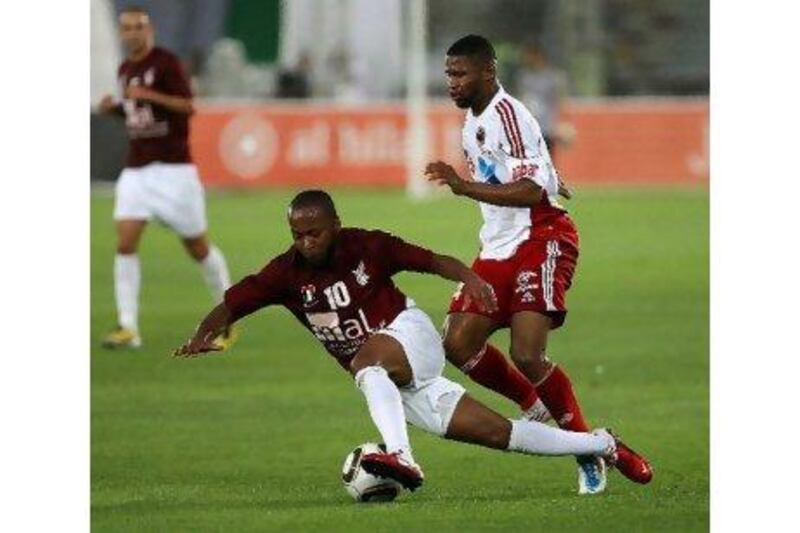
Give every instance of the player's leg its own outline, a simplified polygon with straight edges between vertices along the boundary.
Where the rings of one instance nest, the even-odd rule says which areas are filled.
[[[451,312],[446,319],[444,329],[444,346],[447,359],[475,382],[502,395],[518,404],[523,412],[537,412],[546,417],[546,410],[542,408],[535,390],[531,383],[512,365],[502,352],[487,342],[490,335],[500,327],[496,319],[476,313],[466,312]],[[458,297],[451,308],[459,308]]]
[[[208,241],[206,233],[191,237],[182,237],[182,242],[188,254],[200,265],[204,279],[211,293],[214,303],[220,303],[224,298],[224,292],[231,286],[229,273],[225,259],[221,251]],[[215,339],[215,343],[224,350],[228,349],[237,341],[239,333],[238,326],[231,325]]]
[[[514,451],[527,454],[546,455],[586,455],[606,457],[612,457],[615,449],[614,439],[606,431],[599,431],[594,434],[567,431],[534,421],[522,420],[509,420],[464,393],[453,411],[445,436],[447,439],[476,444],[495,449]]]
[[[589,427],[583,416],[570,379],[564,371],[546,356],[546,339],[554,318],[540,313],[529,311],[516,312],[512,319],[512,359],[535,384],[541,398],[560,427],[576,432],[588,432]],[[606,484],[605,465],[592,456],[577,456],[579,493],[584,494],[595,494],[603,491]],[[652,469],[647,459],[620,441],[619,446],[619,455],[616,466],[623,475],[634,482],[645,484],[652,480]]]
[[[103,346],[109,348],[138,347],[141,343],[138,325],[138,303],[141,277],[139,257],[137,253],[140,240],[148,220],[134,219],[121,219],[116,221],[117,245],[114,263],[114,285],[118,327],[108,334],[103,341]]]
[[[139,258],[137,254],[139,242],[149,219],[152,215],[149,200],[148,189],[144,185],[146,170],[139,168],[125,168],[118,178],[115,189],[114,219],[117,237],[117,245],[114,263],[114,283],[118,320],[118,326],[103,339],[103,346],[109,348],[118,348],[137,347],[141,345],[138,327],[138,301],[141,276]]]
[[[218,303],[222,301],[224,297],[224,293],[230,286],[230,277],[225,258],[221,251],[216,246],[209,242],[206,233],[199,234],[201,235],[190,237],[183,237],[182,242],[187,252],[200,266],[202,270],[203,276],[215,302]]]
[[[511,321],[511,358],[524,375],[535,385],[539,396],[560,427],[572,431],[587,432],[589,427],[584,418],[574,392],[570,379],[564,371],[549,360],[546,354],[547,337],[552,325],[552,317],[541,313],[532,311],[520,311],[513,315]]]
[[[158,187],[159,195],[155,208],[157,217],[162,220],[179,235],[187,252],[199,265],[214,302],[218,303],[223,300],[225,290],[231,286],[229,272],[223,253],[207,239],[205,192],[201,183],[195,166],[188,164],[162,164],[156,166],[153,171],[159,182],[150,185]],[[236,326],[232,326],[214,341],[224,349],[231,347],[237,338]]]
[[[370,415],[386,446],[388,453],[364,455],[361,465],[370,473],[393,478],[412,491],[422,484],[424,477],[422,471],[414,460],[412,455],[401,394],[398,388],[412,383],[413,373],[402,344],[396,339],[388,335],[376,334],[367,340],[350,363],[350,370],[354,377],[357,386],[365,396]]]
[[[205,193],[195,165],[182,164],[180,165],[160,165],[157,170],[162,180],[160,185],[163,201],[158,206],[158,216],[179,234],[187,252],[200,266],[215,303],[222,302],[225,290],[230,287],[230,276],[224,256],[221,251],[208,240]]]
[[[511,321],[511,352],[512,360],[536,387],[541,399],[560,427],[575,432],[589,432],[589,427],[584,419],[569,377],[546,356],[547,335],[552,326],[552,317],[545,314],[532,311],[521,311],[514,314]],[[579,455],[577,459],[578,465],[578,485],[580,494],[596,494],[602,492],[606,485],[606,465],[595,457],[588,455],[583,456]]]

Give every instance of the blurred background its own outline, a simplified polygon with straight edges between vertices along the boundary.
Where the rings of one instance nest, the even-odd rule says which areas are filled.
[[[446,48],[467,32],[488,36],[498,50],[501,84],[530,107],[543,126],[562,176],[576,184],[707,183],[708,174],[709,3],[695,0],[462,0],[456,3],[440,0],[186,0],[155,1],[91,0],[91,109],[105,93],[117,94],[116,69],[123,56],[116,30],[116,13],[132,3],[150,10],[158,44],[178,53],[191,75],[200,110],[192,121],[192,149],[206,185],[217,187],[303,186],[313,184],[374,185],[406,188],[415,194],[427,192],[418,179],[421,163],[435,157],[459,164],[461,113],[446,97],[443,64]],[[92,180],[116,180],[127,145],[122,122],[92,113]]]

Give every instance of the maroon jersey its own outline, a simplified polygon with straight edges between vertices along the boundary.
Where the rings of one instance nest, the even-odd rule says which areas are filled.
[[[340,231],[329,261],[324,267],[312,267],[294,247],[273,260],[257,274],[248,276],[230,288],[225,295],[225,303],[235,320],[269,305],[276,304],[284,305],[316,337],[344,368],[371,334],[392,322],[408,305],[406,296],[395,286],[391,278],[396,273],[402,271],[431,272],[433,257],[432,251],[410,244],[385,232],[346,228]]]
[[[126,162],[126,167],[138,167],[157,161],[168,163],[191,163],[188,141],[189,118],[187,114],[174,112],[155,103],[124,99],[122,106],[129,138],[129,149]],[[161,93],[188,98],[192,96],[188,80],[178,58],[170,52],[162,48],[154,47],[146,57],[136,62],[127,59],[119,66],[118,79],[123,95],[127,86],[140,85]]]

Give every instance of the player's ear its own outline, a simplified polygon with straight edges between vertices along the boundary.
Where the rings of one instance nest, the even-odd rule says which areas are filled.
[[[484,78],[488,81],[495,79],[497,72],[497,63],[496,59],[492,59],[485,64],[484,71]]]

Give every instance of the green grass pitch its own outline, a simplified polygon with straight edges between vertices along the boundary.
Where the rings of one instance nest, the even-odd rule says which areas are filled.
[[[170,359],[170,351],[185,340],[212,304],[198,268],[187,258],[174,235],[155,224],[148,228],[140,251],[143,276],[140,323],[145,345],[139,352],[106,352],[98,342],[115,321],[112,281],[114,237],[111,221],[112,198],[95,192],[91,201],[91,524],[96,531],[307,530],[473,530],[484,529],[574,531],[708,530],[709,521],[708,194],[706,189],[649,189],[586,189],[568,204],[581,232],[581,258],[568,300],[570,311],[566,326],[553,335],[549,351],[570,373],[588,419],[596,426],[609,425],[651,458],[657,476],[649,486],[636,486],[612,471],[607,492],[599,497],[577,497],[574,460],[508,454],[441,440],[411,428],[415,455],[427,472],[424,489],[389,504],[355,505],[342,489],[339,474],[345,455],[358,443],[377,439],[360,392],[314,339],[283,309],[269,308],[243,321],[243,335],[232,352],[191,361]],[[475,253],[480,216],[476,205],[448,196],[417,204],[408,203],[399,191],[332,190],[345,225],[380,228],[469,262]],[[226,254],[235,281],[290,245],[284,216],[290,190],[209,195],[210,235]],[[395,280],[440,324],[454,284],[432,276],[404,273]],[[448,365],[445,375],[464,384],[471,393],[508,417],[518,414],[513,404],[478,387]],[[508,336],[500,333],[494,341],[507,350]]]

